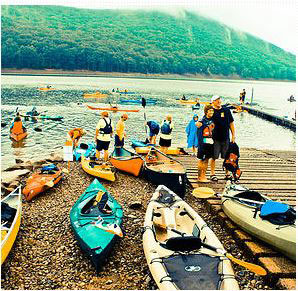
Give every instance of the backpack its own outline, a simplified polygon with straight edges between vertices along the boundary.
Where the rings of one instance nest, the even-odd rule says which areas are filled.
[[[111,118],[109,124],[104,117],[103,120],[104,120],[106,124],[105,127],[100,129],[100,132],[103,134],[108,134],[112,133],[112,131]]]
[[[170,134],[172,130],[170,127],[170,123],[169,123],[165,121],[164,122],[161,127],[161,133],[164,134]]]
[[[231,172],[235,181],[239,180],[241,175],[242,175],[242,171],[240,169],[238,164],[240,155],[238,145],[235,143],[230,143],[229,146],[228,150],[225,157],[223,164],[223,169],[225,169]]]

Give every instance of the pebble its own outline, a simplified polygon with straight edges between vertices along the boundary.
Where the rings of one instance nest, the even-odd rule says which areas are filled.
[[[57,186],[38,196],[30,202],[23,201],[23,213],[21,227],[16,241],[10,254],[2,266],[1,275],[2,290],[22,289],[35,290],[51,290],[55,289],[66,290],[86,289],[101,290],[106,289],[107,284],[113,289],[123,290],[127,289],[148,290],[157,290],[157,285],[151,277],[143,251],[141,228],[143,226],[146,207],[141,207],[135,211],[128,207],[137,201],[142,201],[141,205],[147,205],[156,187],[142,178],[135,177],[121,173],[117,174],[117,180],[113,183],[101,181],[104,186],[123,207],[124,211],[124,218],[123,227],[125,234],[124,238],[117,241],[112,252],[102,270],[97,274],[89,258],[81,251],[70,226],[69,213],[73,205],[94,179],[83,171],[79,163],[71,163],[70,174],[66,176]],[[224,246],[233,246],[233,249],[241,254],[241,258],[245,259],[244,253],[239,248],[231,237],[207,211],[204,202],[194,198],[191,194],[191,189],[188,187],[185,199],[195,210],[203,216],[207,223],[215,232]],[[270,289],[264,282],[262,277],[256,276],[252,279],[250,273],[233,263],[234,270],[241,289]],[[60,163],[57,165],[67,168],[67,163]],[[24,186],[25,177],[21,182]]]

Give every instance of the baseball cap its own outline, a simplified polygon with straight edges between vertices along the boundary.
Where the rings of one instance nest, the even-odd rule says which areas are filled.
[[[122,116],[122,118],[124,118],[128,119],[128,116],[125,112]]]
[[[220,96],[216,95],[214,95],[213,97],[212,95],[211,102],[217,101],[215,100],[220,99],[221,99]]]
[[[109,115],[107,111],[104,111],[100,114],[104,117],[108,117]]]

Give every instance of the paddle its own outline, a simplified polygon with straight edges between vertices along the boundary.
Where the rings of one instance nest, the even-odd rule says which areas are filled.
[[[216,194],[212,188],[204,187],[199,187],[195,189],[194,189],[192,193],[192,195],[196,197],[196,198],[207,199],[213,197],[225,197],[231,199],[238,200],[236,201],[242,202],[240,201],[246,202],[258,204],[262,204],[266,203],[264,202],[253,200],[242,198],[226,195],[221,195],[217,193]]]
[[[258,275],[262,275],[263,276],[267,274],[267,271],[262,267],[258,265],[244,261],[243,261],[232,256],[231,254],[220,248],[217,248],[208,244],[202,242],[200,238],[199,237],[189,236],[183,236],[185,234],[175,229],[170,228],[166,228],[182,236],[182,238],[181,237],[177,237],[171,238],[167,241],[166,246],[169,250],[176,251],[180,249],[186,250],[190,247],[190,250],[194,250],[195,248],[200,249],[198,248],[204,247],[216,252],[222,256],[225,256],[235,263],[242,266],[255,273]],[[196,244],[196,246],[193,245]]]
[[[146,105],[146,100],[143,96],[141,102],[142,100],[142,106],[144,109],[144,119],[146,123],[146,113],[145,109]],[[145,144],[149,143],[149,141],[147,135],[147,125],[145,125],[146,137]]]

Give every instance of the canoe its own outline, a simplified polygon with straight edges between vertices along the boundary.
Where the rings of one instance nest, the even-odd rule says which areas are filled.
[[[48,91],[57,90],[54,88],[39,88],[36,90],[43,91]]]
[[[42,169],[38,172],[34,173],[27,179],[25,188],[23,189],[23,193],[25,197],[26,200],[28,201],[32,200],[35,196],[43,192],[57,184],[62,178],[63,176],[62,170],[59,169],[56,165],[52,164],[42,167]]]
[[[119,170],[129,173],[135,176],[139,176],[141,170],[144,163],[144,160],[138,155],[127,150],[123,148],[115,148],[115,149],[112,153],[110,159],[111,164],[116,168]]]
[[[20,227],[22,207],[21,187],[18,187],[1,201],[1,263],[2,265],[11,250],[14,243]]]
[[[81,164],[84,171],[93,176],[97,177],[110,181],[115,181],[115,168],[108,165],[103,165],[103,164],[96,161],[90,157],[86,158],[83,156],[81,156]]]
[[[122,234],[120,227],[122,223],[123,215],[123,210],[119,204],[105,188],[95,179],[76,202],[70,212],[70,222],[76,238],[81,248],[91,260],[96,268],[98,272],[107,258],[115,242]],[[102,212],[98,207],[93,205],[97,194],[100,190],[108,193],[108,207],[113,211],[109,214]],[[116,232],[119,228],[120,232]]]
[[[18,134],[14,133],[10,133],[11,140],[12,139],[15,141],[20,141],[27,137],[28,133],[26,130],[25,132],[19,133]]]
[[[223,192],[222,203],[222,207],[226,215],[237,225],[247,232],[261,240],[264,241],[291,259],[296,261],[296,224],[284,225],[278,225],[271,222],[260,217],[260,211],[256,211],[263,205],[263,203],[270,200],[266,196],[254,191],[252,191],[238,184],[227,183]]]
[[[152,146],[155,146],[152,144],[147,144],[140,141],[134,140],[132,140],[132,142],[131,146],[135,149],[136,153],[141,154],[148,154],[148,153]],[[183,148],[181,147],[169,147],[167,151],[167,155],[187,155],[187,154]],[[156,146],[157,149],[161,148],[158,146]]]
[[[81,157],[82,155],[86,156],[84,157],[95,156],[96,150],[96,146],[94,142],[91,142],[87,144],[85,143],[80,143],[78,147],[74,148],[73,152],[74,160],[77,161],[81,161]]]
[[[103,98],[107,97],[107,94],[105,94],[98,92],[94,92],[96,93],[84,93],[83,96],[85,98]]]
[[[186,171],[181,163],[166,155],[161,152],[152,146],[145,159],[144,170],[144,176],[150,181],[154,184],[158,185],[162,184],[170,188],[173,192],[177,193],[180,197],[184,198],[185,194],[186,182]]]
[[[95,107],[88,105],[86,105],[89,109],[94,110],[102,110],[106,111],[121,112],[139,112],[139,110],[125,109],[120,109],[117,107],[103,108]]]
[[[184,201],[173,192],[163,185],[159,185],[155,191],[148,205],[145,216],[143,239],[143,247],[147,263],[153,278],[157,285],[159,290],[239,290],[239,289],[230,260],[220,256],[217,252],[208,249],[205,245],[201,245],[201,241],[216,248],[223,250],[223,246],[213,232],[207,225],[205,221]]]
[[[120,99],[120,103],[124,103],[137,104],[142,104],[142,100],[131,100],[133,99],[129,100],[126,100]],[[157,100],[151,99],[146,99],[146,103],[147,105],[149,104],[153,104],[153,105],[157,103]]]

